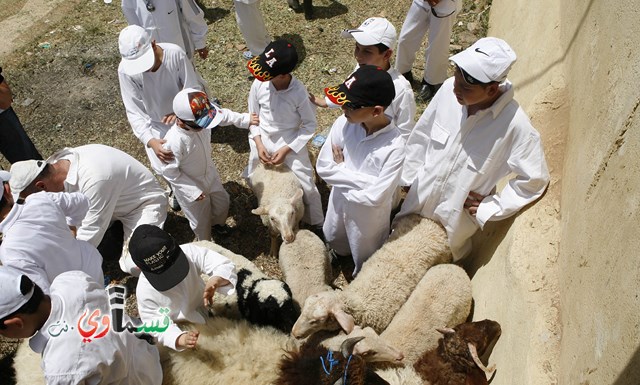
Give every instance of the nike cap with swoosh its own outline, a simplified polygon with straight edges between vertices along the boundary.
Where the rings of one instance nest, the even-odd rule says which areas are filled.
[[[475,79],[482,83],[499,82],[506,80],[509,70],[517,58],[515,53],[505,41],[501,39],[493,37],[488,37],[480,39],[468,48],[453,56],[449,59]]]

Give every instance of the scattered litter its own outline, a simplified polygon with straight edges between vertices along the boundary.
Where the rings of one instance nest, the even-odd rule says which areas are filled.
[[[104,0],[105,5],[106,4],[108,4],[112,3],[112,0]]]
[[[314,136],[311,143],[314,147],[318,148],[322,147],[326,140],[326,136],[325,136],[322,134],[318,134]]]
[[[71,30],[78,32],[78,31],[82,31],[84,28],[80,25],[76,25],[70,28],[73,29]]]
[[[333,67],[335,68],[325,69],[324,68],[324,72],[326,72],[326,73],[331,75],[332,74],[338,73],[337,72],[337,68]]]
[[[93,69],[94,67],[94,63],[85,63],[82,69],[85,74],[86,74],[90,73]]]
[[[35,100],[36,99],[28,98],[24,100],[21,104],[21,105],[26,107],[27,106],[31,105]]]
[[[38,47],[46,49],[51,48],[51,43],[47,42],[43,42],[39,44]]]

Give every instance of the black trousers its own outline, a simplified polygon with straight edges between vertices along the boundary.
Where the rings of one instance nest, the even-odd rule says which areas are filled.
[[[0,114],[0,151],[9,162],[13,164],[18,161],[33,159],[42,160],[42,157],[24,130],[23,127],[13,109],[11,107]]]

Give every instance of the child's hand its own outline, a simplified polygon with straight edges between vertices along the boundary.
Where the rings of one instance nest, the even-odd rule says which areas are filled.
[[[175,123],[177,117],[176,116],[174,113],[171,113],[166,115],[162,118],[162,122],[163,124],[172,125]]]
[[[170,150],[164,149],[162,145],[167,141],[163,139],[152,138],[147,142],[147,146],[150,147],[158,158],[160,160],[164,163],[168,163],[170,161],[174,159],[173,153]]]
[[[272,158],[271,154],[269,154],[264,147],[260,147],[262,148],[258,148],[258,153],[260,160],[263,164],[272,164]]]
[[[342,148],[337,145],[333,144],[335,145],[332,145],[332,149],[334,161],[335,163],[339,164],[343,162],[344,162],[344,157]]]
[[[196,331],[191,331],[181,334],[178,338],[176,342],[176,348],[179,350],[190,348],[195,348],[199,335],[199,331],[195,330]]]
[[[324,98],[325,97],[320,98],[316,98],[313,94],[309,93],[309,99],[311,102],[313,104],[319,107],[325,108],[329,107],[328,106]]]
[[[250,125],[259,125],[259,116],[255,113],[251,113],[250,116]]]
[[[204,290],[203,297],[203,301],[205,308],[213,303],[213,297],[216,289],[231,284],[228,280],[218,276],[212,276],[207,282]]]
[[[286,156],[291,150],[290,146],[285,145],[274,153],[271,157],[271,163],[275,165],[278,165],[284,162]]]

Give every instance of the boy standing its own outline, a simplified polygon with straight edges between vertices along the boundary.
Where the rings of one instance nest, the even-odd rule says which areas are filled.
[[[384,112],[399,129],[403,138],[407,140],[414,126],[414,118],[416,111],[416,106],[413,91],[408,80],[401,76],[400,72],[391,66],[390,62],[396,42],[396,29],[386,18],[374,17],[366,20],[356,29],[344,30],[341,35],[346,38],[353,38],[355,41],[354,56],[359,66],[366,65],[373,65],[382,68],[388,72],[394,84],[395,96],[389,107]],[[311,99],[313,103],[320,107],[338,107],[327,98],[317,100],[312,94]]]
[[[315,131],[317,124],[314,108],[309,99],[307,90],[302,83],[291,74],[298,61],[298,56],[295,48],[289,41],[277,40],[268,45],[264,52],[247,62],[247,67],[255,78],[249,94],[249,113],[258,113],[260,125],[250,126],[249,144],[251,149],[248,166],[243,175],[246,179],[250,176],[259,162],[272,165],[286,164],[296,176],[302,185],[305,210],[303,221],[314,227],[320,227],[324,220],[319,192],[313,179],[313,170],[306,145]]]
[[[212,225],[220,234],[226,231],[225,223],[229,207],[229,197],[223,186],[217,169],[211,158],[211,130],[218,125],[234,125],[241,128],[248,128],[250,124],[254,125],[258,124],[257,114],[240,114],[227,109],[222,109],[211,103],[205,93],[196,89],[188,88],[179,92],[173,100],[173,110],[177,118],[174,124],[165,137],[164,148],[173,153],[174,159],[162,165],[162,175],[172,186],[174,193],[198,240],[211,240]]]
[[[335,121],[328,137],[319,154],[316,167],[319,176],[332,186],[326,217],[323,228],[325,238],[335,253],[341,256],[352,256],[355,267],[353,275],[357,274],[363,264],[382,244],[388,237],[390,226],[389,219],[392,207],[392,197],[400,179],[404,155],[404,143],[399,130],[384,113],[394,97],[394,86],[390,75],[381,67],[362,65],[341,85],[325,89],[325,93],[332,102],[341,106],[344,114]]]
[[[7,266],[0,266],[0,335],[9,338],[30,338],[28,346],[42,357],[41,365],[46,383],[50,385],[77,384],[109,384],[156,385],[162,383],[162,371],[157,348],[128,332],[115,332],[110,326],[110,306],[108,296],[101,283],[97,283],[82,271],[70,271],[61,274],[54,279],[48,296],[25,275]]]
[[[131,239],[130,250],[133,260],[140,269],[142,273],[137,284],[136,293],[138,310],[143,323],[151,323],[162,316],[158,310],[163,308],[168,309],[167,317],[173,321],[187,321],[204,325],[208,316],[206,307],[210,305],[215,292],[230,295],[234,293],[237,280],[235,266],[229,259],[214,251],[190,244],[178,245],[173,237],[157,226],[143,225],[136,229]],[[184,332],[173,322],[165,332],[156,334],[159,342],[166,346],[178,351],[195,347],[198,337],[198,331]],[[205,274],[211,276],[205,285],[200,275]]]
[[[549,175],[539,134],[532,126],[526,114],[514,99],[513,87],[506,77],[517,56],[507,43],[500,39],[490,37],[481,39],[465,50],[449,58],[455,65],[455,76],[445,81],[419,120],[407,144],[407,155],[403,172],[403,183],[411,186],[397,217],[414,213],[438,221],[446,228],[454,260],[459,260],[471,252],[471,236],[487,222],[507,218],[542,195],[549,181]],[[500,192],[496,192],[496,184],[503,178],[512,173],[516,175]]]

